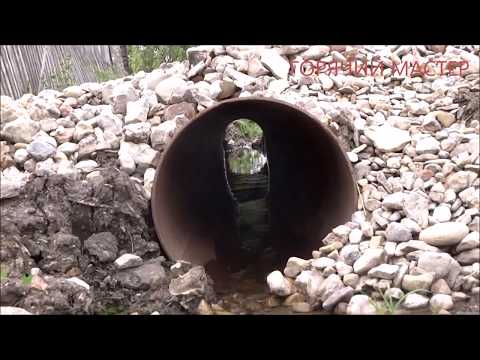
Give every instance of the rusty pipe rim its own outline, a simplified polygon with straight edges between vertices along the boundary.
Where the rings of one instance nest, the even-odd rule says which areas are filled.
[[[157,189],[157,185],[162,174],[162,169],[165,163],[168,159],[173,147],[172,145],[186,132],[209,115],[233,103],[249,105],[248,104],[253,102],[260,103],[264,102],[266,106],[274,104],[288,108],[310,119],[312,122],[332,143],[337,145],[340,151],[343,164],[348,168],[347,176],[350,176],[353,184],[356,184],[352,165],[345,152],[340,146],[336,137],[327,125],[323,123],[314,115],[296,105],[289,103],[285,101],[271,98],[253,96],[251,97],[236,98],[224,100],[199,113],[181,129],[176,132],[166,145],[156,169],[152,189],[151,203],[154,227],[160,242],[160,246],[163,252],[169,259],[176,260],[183,260],[181,259],[176,259],[171,252],[168,246],[163,245],[167,235],[162,229],[159,213],[162,199],[160,194]],[[352,192],[352,213],[357,208],[358,196],[356,185]],[[232,122],[237,119],[231,119]]]

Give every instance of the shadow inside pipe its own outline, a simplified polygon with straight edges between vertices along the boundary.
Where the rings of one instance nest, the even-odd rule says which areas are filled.
[[[236,205],[232,198],[225,166],[225,150],[223,144],[226,127],[236,119],[253,119],[262,129],[267,151],[268,165],[268,193],[265,199],[268,210],[268,241],[280,256],[275,258],[284,261],[290,256],[310,258],[311,252],[321,246],[323,237],[335,226],[348,221],[356,206],[356,190],[350,164],[333,134],[316,118],[295,106],[276,100],[260,98],[245,98],[225,101],[201,113],[177,134],[166,150],[158,167],[152,193],[152,206],[156,231],[166,255],[172,259],[189,261],[195,264],[206,265],[207,271],[211,268],[226,269],[236,261],[240,262],[238,250],[240,243],[237,233]]]

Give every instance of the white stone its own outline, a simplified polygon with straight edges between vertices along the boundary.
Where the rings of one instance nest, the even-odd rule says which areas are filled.
[[[374,142],[377,149],[381,151],[388,152],[392,152],[401,151],[411,140],[411,138],[408,131],[398,129],[387,124],[378,127],[371,131],[367,134],[367,130],[365,134]]]
[[[0,309],[0,315],[31,315],[33,314],[24,309],[19,307],[7,306],[1,306]]]
[[[422,295],[420,295],[416,293],[411,293],[406,295],[404,302],[402,304],[403,307],[407,309],[412,310],[419,309],[427,306],[429,302],[428,298]]]
[[[310,262],[307,260],[302,259],[297,257],[290,257],[287,262],[287,264],[284,270],[284,274],[289,277],[293,278],[299,274],[304,270],[305,270],[310,266]]]
[[[383,264],[380,265],[373,268],[368,271],[368,276],[376,278],[391,280],[393,280],[398,272],[399,268],[399,266],[397,265]]]
[[[455,245],[459,243],[469,232],[468,226],[462,223],[456,222],[446,222],[433,225],[421,231],[419,238],[422,241],[434,246],[446,246]]]
[[[175,132],[177,125],[175,120],[170,120],[164,122],[157,126],[151,128],[151,144],[154,149],[159,149],[166,144]]]
[[[430,300],[430,306],[433,312],[434,311],[445,310],[449,310],[453,308],[454,304],[451,296],[450,295],[442,294],[434,294]]]
[[[320,257],[322,258],[314,259],[313,259],[311,263],[312,267],[317,269],[321,270],[327,267],[336,265],[335,264],[335,260],[327,257]]]
[[[346,313],[349,315],[376,315],[376,310],[370,299],[367,295],[354,295],[350,300],[347,309]]]
[[[89,291],[90,287],[85,281],[84,281],[76,277],[70,277],[72,278],[68,278],[66,281],[77,285],[82,287]]]
[[[157,86],[155,87],[155,91],[160,101],[165,104],[173,104],[178,103],[184,101],[188,88],[187,82],[181,78],[176,76],[172,76],[159,82]]]
[[[452,216],[450,209],[450,208],[444,205],[440,205],[434,209],[432,216],[437,222],[441,223],[450,221]]]
[[[385,254],[384,250],[380,248],[369,248],[357,259],[353,265],[354,272],[358,274],[362,274],[366,273],[371,269],[376,266],[381,264],[384,260]]]
[[[143,262],[142,258],[136,255],[132,254],[123,254],[123,255],[116,259],[114,263],[114,264],[117,268],[118,269],[125,269],[138,266],[142,264]]]
[[[84,173],[89,173],[95,170],[98,166],[97,162],[96,162],[93,160],[85,160],[78,162],[74,167]]]
[[[271,293],[280,296],[284,297],[292,294],[294,291],[292,284],[286,279],[280,271],[276,270],[267,276],[267,283],[269,287]]]
[[[261,52],[261,56],[260,60],[263,65],[272,72],[275,77],[283,79],[288,79],[288,74],[290,70],[290,66],[289,62],[278,53],[276,49],[266,49]]]

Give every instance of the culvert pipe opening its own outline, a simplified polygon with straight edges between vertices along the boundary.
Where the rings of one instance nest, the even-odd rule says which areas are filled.
[[[238,232],[238,202],[232,194],[228,176],[224,139],[227,126],[237,119],[250,119],[259,125],[263,132],[263,140],[268,160],[268,191],[265,197],[265,204],[268,214],[268,228],[264,236],[266,244],[271,247],[279,264],[291,256],[311,258],[311,251],[319,248],[324,237],[333,227],[348,221],[357,204],[357,195],[354,177],[349,161],[334,135],[314,116],[294,106],[282,101],[264,98],[241,98],[224,101],[202,112],[175,135],[165,151],[157,169],[152,191],[152,209],[155,228],[165,254],[172,260],[183,260],[208,267],[214,263],[217,268],[232,269],[240,259],[241,238]]]

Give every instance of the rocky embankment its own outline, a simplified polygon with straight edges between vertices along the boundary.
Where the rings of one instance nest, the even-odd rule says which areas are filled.
[[[65,313],[222,313],[205,270],[182,262],[172,263],[162,257],[151,223],[148,204],[154,173],[163,149],[175,132],[191,120],[196,114],[224,99],[248,96],[273,97],[292,103],[314,114],[338,136],[349,157],[357,178],[360,200],[350,222],[337,227],[323,239],[324,246],[312,251],[312,259],[291,258],[284,269],[272,272],[266,280],[273,295],[268,302],[273,306],[284,302],[300,313],[321,309],[337,313],[362,314],[384,312],[393,307],[404,310],[430,309],[444,313],[479,296],[479,46],[326,46],[204,46],[188,49],[188,61],[164,64],[159,69],[103,83],[86,83],[59,91],[45,90],[36,95],[27,94],[16,100],[2,95],[0,131],[1,203],[1,313],[27,312],[36,314]],[[416,70],[403,73],[397,70],[409,63],[421,64]],[[371,64],[362,72],[351,73],[353,64]],[[350,71],[332,71],[333,64],[348,67]],[[447,74],[439,64],[455,64]],[[318,75],[304,70],[313,64],[319,71]]]

